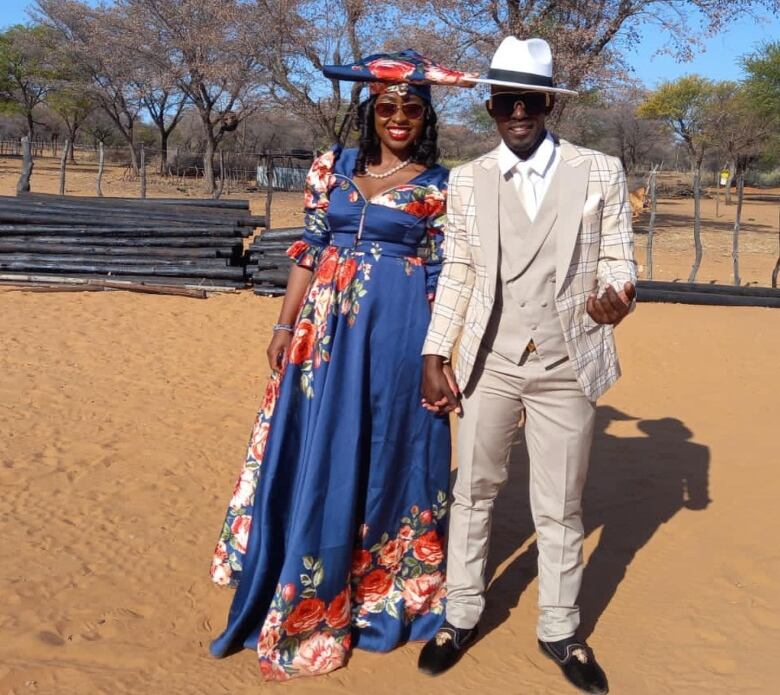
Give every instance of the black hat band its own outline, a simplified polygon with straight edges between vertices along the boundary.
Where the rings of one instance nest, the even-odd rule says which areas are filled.
[[[487,79],[507,82],[511,82],[542,87],[546,87],[553,88],[554,84],[551,77],[530,73],[490,68],[487,75]]]

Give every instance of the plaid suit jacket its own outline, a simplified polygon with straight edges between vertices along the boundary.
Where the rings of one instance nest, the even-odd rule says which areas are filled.
[[[630,208],[624,171],[619,159],[560,140],[560,158],[554,176],[562,177],[554,232],[556,236],[556,273],[550,280],[556,282],[556,305],[569,355],[579,383],[588,399],[594,401],[619,378],[620,372],[612,326],[596,324],[585,311],[587,298],[594,291],[602,292],[609,283],[619,292],[627,281],[636,282],[636,264],[634,258]],[[447,220],[443,250],[444,260],[423,353],[451,357],[456,341],[460,338],[455,374],[461,389],[468,388],[478,354],[493,308],[499,268],[498,195],[499,172],[496,149],[451,171],[449,182]]]

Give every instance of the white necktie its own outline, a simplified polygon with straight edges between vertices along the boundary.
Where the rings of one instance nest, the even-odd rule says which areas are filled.
[[[537,204],[535,188],[531,179],[531,173],[529,168],[524,166],[517,166],[516,169],[517,176],[516,183],[521,200],[530,219],[533,221],[537,212]]]

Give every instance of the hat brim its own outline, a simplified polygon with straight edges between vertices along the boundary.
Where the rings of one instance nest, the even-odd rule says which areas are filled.
[[[535,91],[551,93],[557,93],[577,96],[579,92],[559,87],[549,87],[523,83],[498,80],[485,78],[473,78],[473,81],[477,83],[516,88],[524,88],[530,91]]]

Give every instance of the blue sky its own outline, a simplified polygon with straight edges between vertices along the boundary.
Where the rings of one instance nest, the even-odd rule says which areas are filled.
[[[648,29],[644,31],[639,50],[628,55],[628,62],[634,69],[634,74],[650,88],[655,88],[660,81],[672,80],[684,75],[695,73],[714,80],[737,80],[743,77],[740,62],[740,57],[755,50],[763,43],[780,40],[780,17],[765,15],[757,19],[746,17],[729,25],[726,30],[711,38],[704,41],[705,50],[697,54],[691,62],[679,63],[667,55],[653,55],[664,43],[663,34],[656,28]]]
[[[739,60],[740,56],[750,52],[764,42],[780,39],[780,17],[765,16],[758,19],[746,18],[731,24],[725,31],[704,42],[705,50],[688,63],[679,63],[667,55],[653,56],[663,43],[662,32],[653,27],[644,31],[641,44],[638,50],[628,55],[628,62],[634,69],[636,76],[652,89],[663,80],[671,80],[686,74],[696,73],[714,80],[738,80],[742,75]],[[26,8],[31,4],[30,0],[0,0],[0,27],[26,21]]]

